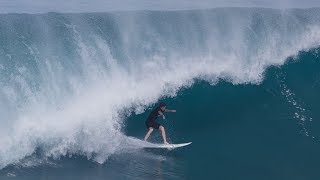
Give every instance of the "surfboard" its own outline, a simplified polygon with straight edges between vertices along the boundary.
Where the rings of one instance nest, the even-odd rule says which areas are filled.
[[[156,144],[150,143],[150,145],[148,146],[145,147],[147,148],[163,148],[172,149],[180,147],[183,147],[191,144],[193,142],[188,142],[188,143],[172,144]]]

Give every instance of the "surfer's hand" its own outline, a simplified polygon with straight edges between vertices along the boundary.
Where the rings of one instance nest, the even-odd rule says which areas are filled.
[[[176,112],[176,110],[171,110],[171,112]]]
[[[165,119],[165,116],[163,114],[163,119]]]

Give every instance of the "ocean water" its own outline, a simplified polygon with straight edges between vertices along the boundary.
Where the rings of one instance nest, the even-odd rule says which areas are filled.
[[[209,10],[175,11],[143,11],[71,14],[54,13],[36,14],[0,14],[0,179],[32,180],[37,179],[226,179],[266,179],[315,180],[319,179],[318,169],[320,160],[320,93],[320,8],[283,10],[255,8],[218,8]],[[169,143],[194,142],[189,146],[172,150],[144,148],[148,145],[142,140],[146,132],[144,120],[159,101],[165,101],[169,109],[177,109],[176,113],[166,114],[166,120],[158,120],[166,129]],[[155,131],[150,138],[150,142],[161,143],[161,134]]]

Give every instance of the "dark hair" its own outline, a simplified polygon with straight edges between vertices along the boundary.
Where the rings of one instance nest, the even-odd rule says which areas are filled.
[[[167,105],[163,102],[160,102],[159,107],[163,107]]]

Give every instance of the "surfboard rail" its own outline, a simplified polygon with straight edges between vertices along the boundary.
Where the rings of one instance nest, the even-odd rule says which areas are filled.
[[[148,147],[147,145],[146,148],[160,148],[173,149],[175,148],[187,146],[191,144],[193,142],[186,142],[188,143],[173,144],[159,144],[149,143]]]

